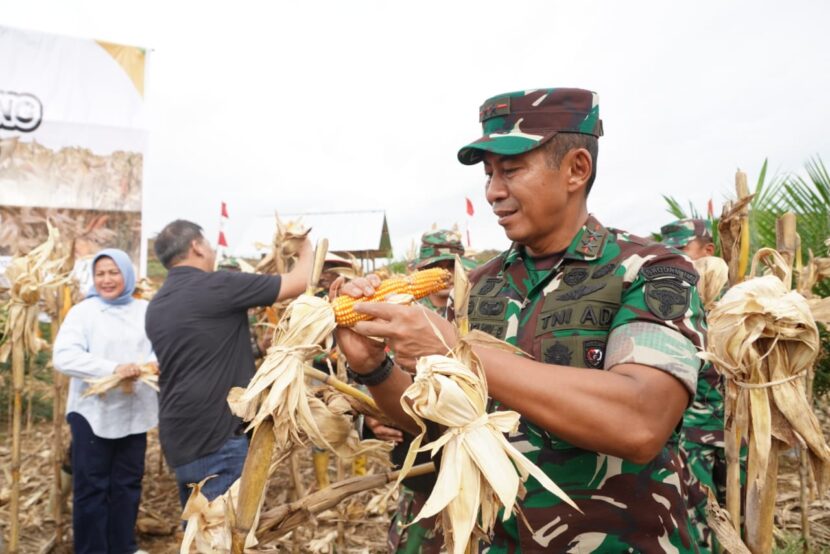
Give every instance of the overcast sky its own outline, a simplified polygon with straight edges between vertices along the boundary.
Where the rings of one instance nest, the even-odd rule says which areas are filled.
[[[217,230],[220,201],[228,202],[231,218],[227,233],[232,249],[252,216],[281,212],[386,209],[396,257],[404,254],[412,239],[431,226],[465,225],[464,196],[471,197],[477,210],[470,227],[474,248],[502,248],[507,242],[483,198],[483,169],[458,164],[457,148],[479,136],[478,107],[489,96],[508,91],[549,86],[577,86],[598,91],[606,135],[601,139],[597,179],[588,206],[604,223],[646,235],[669,219],[661,193],[692,201],[702,210],[710,197],[717,209],[733,189],[735,169],[746,169],[753,184],[766,156],[773,172],[798,171],[811,156],[820,155],[830,164],[830,50],[825,39],[830,4],[818,1],[653,2],[581,1],[470,1],[192,2],[40,1],[0,0],[0,24],[152,48],[146,88],[150,122],[149,149],[145,170],[144,223],[151,234],[176,217],[200,222],[212,238]]]

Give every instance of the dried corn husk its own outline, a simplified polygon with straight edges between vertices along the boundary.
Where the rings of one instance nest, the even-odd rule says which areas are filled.
[[[20,340],[27,351],[34,354],[47,344],[38,335],[37,324],[38,304],[46,292],[58,288],[70,279],[64,269],[66,264],[66,253],[62,251],[59,241],[60,236],[58,230],[47,222],[48,234],[46,241],[33,249],[26,255],[13,258],[4,273],[11,284],[9,291],[10,298],[6,307],[7,317],[3,334],[3,343],[0,347],[0,361],[5,362],[10,354],[12,343]]]
[[[700,297],[706,311],[710,311],[713,307],[721,291],[728,281],[728,266],[724,260],[718,257],[712,256],[705,256],[694,261],[693,263],[700,277],[697,286]]]
[[[807,447],[813,471],[820,489],[830,465],[830,451],[807,399],[802,376],[811,369],[818,353],[819,345],[818,332],[807,302],[799,293],[788,290],[791,279],[790,269],[778,253],[770,249],[760,249],[753,261],[751,278],[732,287],[708,316],[709,333],[708,352],[701,354],[702,358],[709,360],[726,379],[725,428],[728,434],[734,434],[738,445],[743,436],[749,439],[747,507],[748,511],[747,525],[755,525],[749,511],[760,505],[764,489],[775,484],[777,469],[777,440],[794,447],[797,443]],[[767,259],[774,273],[761,277],[752,277],[760,259]]]
[[[250,421],[249,429],[255,428],[266,418],[273,415],[278,448],[285,448],[289,442],[302,443],[300,429],[316,444],[322,447],[329,447],[315,421],[310,409],[303,367],[324,350],[319,344],[329,340],[335,325],[333,310],[326,300],[305,294],[290,303],[277,328],[274,343],[269,349],[262,364],[246,389],[235,387],[229,392],[228,401],[232,412],[246,421]]]
[[[158,289],[155,283],[145,277],[137,282],[133,293],[133,297],[149,301],[152,300]]]
[[[192,491],[183,511],[182,518],[187,521],[186,527],[180,550],[180,554],[190,554],[192,546],[200,553],[226,553],[231,551],[231,530],[233,519],[233,504],[238,496],[240,480],[236,480],[226,492],[210,501],[201,493],[201,489],[206,481],[216,476],[209,476],[196,484],[192,485]],[[255,535],[252,530],[246,537],[245,548],[252,548],[258,544]]]
[[[145,364],[140,366],[141,373],[135,380],[131,379],[126,379],[116,373],[102,378],[84,380],[90,385],[84,392],[82,396],[85,397],[97,394],[102,397],[109,391],[119,386],[127,393],[132,393],[132,385],[134,381],[141,382],[145,384],[156,391],[159,391],[158,382],[158,368],[156,364]]]
[[[415,521],[440,513],[448,549],[455,554],[465,553],[473,536],[487,534],[493,529],[499,508],[504,506],[504,519],[508,518],[514,510],[516,498],[524,491],[522,483],[532,474],[544,487],[578,510],[572,500],[536,466],[509,443],[504,435],[517,430],[520,417],[515,411],[486,412],[487,396],[486,380],[476,361],[468,362],[475,370],[453,357],[434,355],[420,358],[416,365],[416,378],[401,398],[401,405],[420,427],[421,433],[413,441],[402,469],[398,484],[402,481],[419,451],[430,451],[434,454],[443,447],[443,456],[435,487]],[[497,340],[474,330],[460,341],[462,356],[474,357],[471,346],[479,338],[492,346]],[[425,418],[447,427],[447,431],[436,441],[420,446],[426,431]],[[515,350],[512,346],[502,343],[504,349]]]
[[[255,272],[271,274],[280,274],[289,271],[297,257],[301,247],[311,229],[304,226],[300,220],[291,220],[284,222],[276,215],[277,228],[272,243],[272,250],[256,265]]]
[[[376,452],[389,452],[392,447],[391,443],[378,440],[361,440],[357,432],[355,424],[355,412],[348,398],[343,394],[326,387],[319,387],[309,399],[309,407],[316,424],[326,442],[339,457],[346,460],[350,460],[359,455]]]

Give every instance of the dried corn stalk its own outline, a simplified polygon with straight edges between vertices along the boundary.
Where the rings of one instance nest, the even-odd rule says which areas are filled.
[[[317,355],[324,351],[320,343],[331,340],[331,333],[335,326],[333,310],[327,300],[303,294],[290,304],[278,327],[274,345],[269,350],[263,363],[247,388],[235,388],[230,391],[228,400],[233,413],[251,423],[249,428],[254,428],[269,415],[273,416],[278,449],[283,449],[291,443],[302,443],[304,434],[319,448],[326,448],[349,458],[370,449],[386,447],[382,441],[365,441],[356,444],[356,435],[339,435],[334,428],[325,428],[336,423],[338,429],[345,429],[348,420],[351,429],[351,406],[344,400],[329,394],[327,402],[310,395],[305,382],[305,366]]]
[[[4,272],[11,285],[9,292],[10,298],[7,305],[7,318],[3,336],[4,341],[0,349],[0,361],[6,361],[11,350],[12,342],[20,341],[28,352],[36,355],[46,343],[38,335],[37,323],[38,305],[44,295],[53,289],[57,289],[69,280],[67,273],[64,269],[66,263],[65,254],[60,247],[58,230],[47,223],[49,234],[45,242],[33,249],[26,256],[14,257]]]
[[[309,406],[304,373],[304,365],[324,351],[320,344],[325,341],[331,341],[331,333],[335,327],[334,314],[327,300],[304,294],[290,304],[277,327],[274,343],[269,349],[262,364],[246,389],[235,387],[229,392],[228,401],[232,412],[246,421],[250,422],[249,429],[255,428],[266,418],[273,415],[278,448],[284,448],[290,442],[301,443],[300,429],[318,446],[329,447],[315,422]]]
[[[531,474],[545,488],[578,510],[575,504],[548,476],[507,441],[504,434],[517,431],[520,415],[513,411],[486,412],[488,394],[484,374],[472,351],[472,345],[482,343],[513,351],[513,347],[478,331],[474,331],[459,341],[460,346],[452,357],[433,355],[420,358],[416,365],[416,378],[401,399],[402,407],[420,427],[421,432],[413,441],[402,469],[398,484],[402,481],[419,451],[430,451],[434,454],[443,447],[442,461],[435,487],[415,521],[440,513],[448,550],[456,554],[465,552],[474,536],[486,536],[494,527],[499,509],[504,506],[504,520],[516,509],[516,498],[524,493],[523,483]],[[436,441],[420,446],[426,431],[425,419],[447,427],[446,432]]]
[[[727,264],[729,269],[729,283],[738,283],[744,275],[741,271],[742,261],[742,250],[746,241],[745,236],[748,228],[747,215],[750,203],[754,195],[748,195],[724,206],[723,212],[718,224],[719,241],[721,246],[721,256]]]
[[[712,362],[726,380],[725,412],[727,433],[734,433],[738,444],[743,436],[749,439],[747,503],[747,526],[751,534],[760,516],[752,511],[763,505],[764,489],[773,490],[777,472],[777,440],[792,446],[800,443],[808,448],[811,465],[820,489],[830,465],[830,451],[808,401],[801,378],[812,366],[818,353],[819,343],[818,332],[808,305],[803,296],[789,289],[790,269],[778,253],[770,249],[761,249],[754,257],[750,279],[734,286],[727,292],[708,317],[709,330],[708,351],[700,356]],[[753,278],[757,264],[760,259],[769,259],[774,274]],[[729,483],[733,496],[738,488],[733,479]],[[751,537],[748,546],[754,547]]]
[[[20,507],[20,453],[22,402],[21,396],[24,382],[25,362],[25,353],[36,354],[45,343],[39,336],[37,319],[40,301],[45,291],[62,286],[68,278],[62,270],[66,264],[65,256],[61,257],[58,231],[47,222],[48,236],[45,242],[33,249],[26,255],[13,258],[6,270],[6,276],[10,283],[9,300],[6,309],[7,315],[0,350],[0,361],[5,362],[12,354],[12,378],[13,400],[12,425],[11,490],[9,513],[10,524],[9,551],[16,552],[19,547]]]
[[[697,286],[700,297],[706,311],[710,311],[713,307],[721,291],[728,281],[728,267],[725,261],[719,257],[711,256],[707,256],[694,260],[693,264],[700,277]]]
[[[201,489],[206,481],[216,476],[209,476],[197,484],[192,485],[192,491],[183,511],[182,518],[187,521],[186,527],[180,548],[180,554],[190,554],[192,546],[200,553],[226,553],[231,551],[231,528],[233,520],[233,504],[239,493],[240,480],[238,478],[225,493],[210,501],[201,493]],[[252,530],[247,536],[245,542],[245,548],[251,548],[257,545],[257,540]]]
[[[94,395],[104,396],[109,391],[119,386],[121,386],[125,393],[133,393],[132,386],[135,381],[141,382],[159,392],[158,381],[158,368],[156,364],[143,364],[140,367],[141,374],[134,380],[131,378],[125,378],[117,374],[113,374],[105,377],[85,380],[90,386],[83,393],[83,397]]]

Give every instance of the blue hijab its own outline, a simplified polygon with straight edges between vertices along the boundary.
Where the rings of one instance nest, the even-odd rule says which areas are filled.
[[[97,297],[103,302],[113,305],[123,305],[132,301],[132,293],[134,292],[136,279],[132,263],[128,255],[123,250],[112,248],[107,248],[98,252],[92,260],[91,271],[93,275],[93,285],[86,298]],[[108,300],[101,297],[94,285],[94,279],[95,265],[101,257],[108,257],[112,259],[119,269],[124,279],[124,289],[119,297],[111,300]]]

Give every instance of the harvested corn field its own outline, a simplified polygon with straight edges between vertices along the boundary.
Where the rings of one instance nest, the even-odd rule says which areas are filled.
[[[316,515],[313,521],[278,539],[261,545],[261,551],[334,553],[338,540],[338,527],[342,522],[344,546],[339,552],[369,553],[386,552],[386,531],[395,500],[394,494],[388,501],[384,497],[393,484],[352,496],[333,509],[326,510]],[[55,525],[50,513],[51,455],[52,434],[50,424],[39,424],[23,436],[22,484],[21,501],[23,516],[21,531],[21,552],[38,553],[54,546]],[[149,433],[141,504],[137,525],[139,547],[153,554],[178,553],[184,532],[176,523],[181,513],[174,476],[165,463],[160,463],[160,450],[156,430]],[[7,422],[4,422],[0,458],[0,466],[3,472],[0,476],[0,537],[8,533],[9,468],[10,450],[8,445]],[[278,468],[270,483],[263,511],[289,503],[292,487],[290,466],[287,462]],[[300,456],[300,474],[310,494],[316,491],[310,446],[307,453]],[[71,512],[67,506],[64,512],[64,529],[61,546],[55,546],[52,553],[72,553]],[[369,460],[368,473],[385,472],[382,466]],[[329,472],[333,481],[337,472],[333,457]],[[345,468],[346,477],[351,476],[351,468]]]
[[[346,541],[344,552],[365,553],[386,553],[386,530],[394,507],[395,495],[384,503],[384,495],[394,484],[359,494],[345,501],[340,509],[331,509],[318,514],[312,523],[301,527],[271,544],[262,545],[262,551],[293,552],[297,543],[300,552],[328,553],[336,551],[338,523],[343,522]],[[153,554],[172,554],[179,551],[183,533],[176,523],[180,510],[174,477],[167,466],[160,464],[160,451],[156,430],[148,434],[142,499],[137,527],[140,547]],[[50,514],[51,456],[52,433],[50,424],[39,424],[23,436],[22,504],[25,515],[22,527],[21,552],[40,553],[53,544],[55,524]],[[776,547],[783,550],[798,544],[797,539],[801,525],[800,519],[798,458],[791,450],[781,454],[775,522]],[[830,499],[822,498],[811,501],[811,520],[815,552],[830,552]],[[10,449],[8,445],[7,422],[3,422],[2,445],[0,451],[0,518],[0,536],[8,532],[9,467]],[[287,503],[292,486],[289,463],[278,469],[270,485],[265,503],[265,510]],[[63,544],[51,551],[58,553],[71,553],[71,512],[65,508]],[[315,483],[310,452],[300,457],[301,476],[308,487]],[[824,402],[816,411],[825,434],[830,433],[830,405]],[[370,463],[369,472],[383,472],[381,467]],[[332,461],[329,474],[334,477],[336,470]]]

